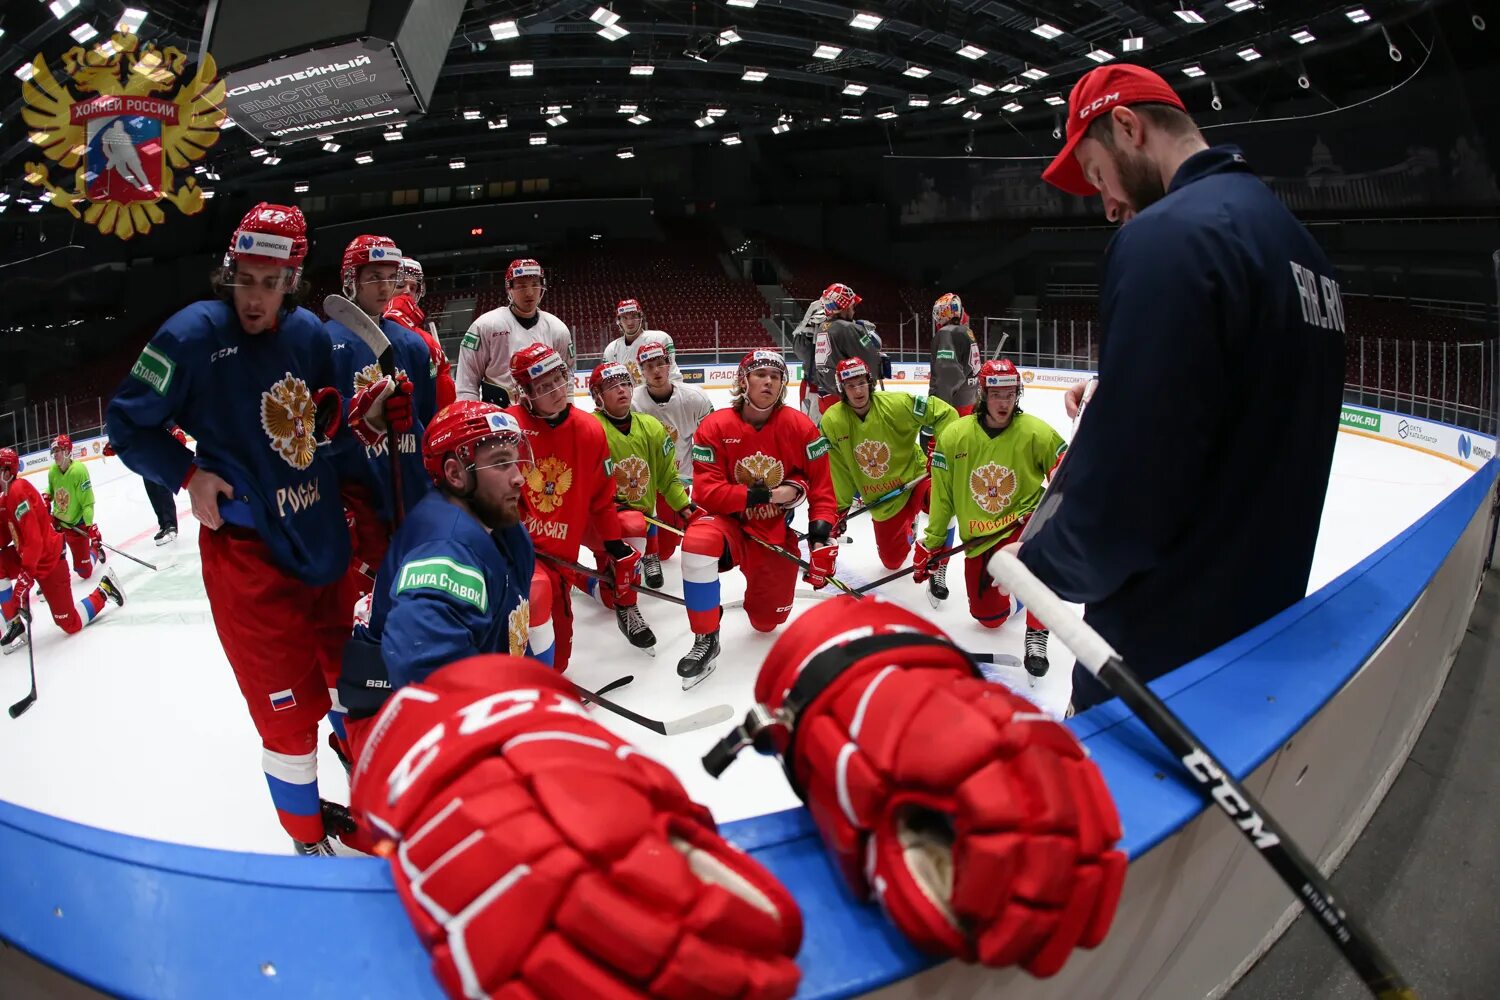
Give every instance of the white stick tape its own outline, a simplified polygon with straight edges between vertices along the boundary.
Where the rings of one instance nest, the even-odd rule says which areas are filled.
[[[1046,625],[1051,632],[1071,650],[1082,665],[1095,675],[1110,658],[1119,654],[1072,609],[1059,598],[1011,553],[998,548],[988,561],[988,571],[1003,588],[1020,599],[1022,603]]]

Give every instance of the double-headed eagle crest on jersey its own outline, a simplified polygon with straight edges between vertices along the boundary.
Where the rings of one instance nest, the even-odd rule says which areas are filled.
[[[315,407],[306,383],[288,372],[283,378],[262,394],[261,421],[263,429],[271,440],[273,450],[295,469],[304,470],[310,466],[316,451],[315,424]]]
[[[32,78],[23,82],[23,118],[31,140],[49,160],[73,174],[71,187],[52,184],[48,162],[26,162],[26,181],[45,190],[42,199],[97,228],[100,233],[127,240],[166,220],[160,204],[168,201],[188,216],[203,209],[204,193],[190,174],[178,185],[172,169],[185,170],[217,142],[224,116],[225,91],[212,58],[206,54],[190,80],[182,80],[188,57],[176,47],[143,46],[134,33],[119,32],[90,49],[74,46],[61,56],[64,74],[86,97],[80,98],[54,75],[40,53],[30,64]]]
[[[642,384],[643,380],[643,376],[638,361],[632,358],[625,361],[625,365],[631,376],[632,384],[637,386]]]
[[[974,470],[971,474],[969,484],[975,502],[982,509],[991,514],[998,514],[1008,505],[1017,487],[1016,475],[1011,469],[994,463],[989,463]]]
[[[66,511],[70,504],[70,495],[68,491],[65,487],[60,487],[53,495],[52,505],[55,512],[59,512]]]
[[[613,472],[619,496],[632,505],[637,504],[643,500],[649,487],[651,475],[650,469],[646,462],[638,456],[632,455],[615,464]]]
[[[573,480],[573,473],[567,465],[555,456],[548,456],[526,468],[525,477],[528,503],[533,511],[546,516],[562,505],[564,497],[571,487]]]
[[[355,373],[353,379],[353,388],[356,393],[378,382],[381,378],[385,377],[377,362],[371,362]],[[408,377],[404,369],[397,367],[396,372],[397,381]]]
[[[854,448],[854,456],[860,468],[869,479],[877,480],[885,476],[889,468],[891,455],[889,446],[883,441],[871,439],[862,442]]]
[[[784,478],[784,469],[781,461],[759,452],[737,460],[734,470],[735,481],[741,485],[748,486],[761,485],[768,489],[774,489],[781,484]]]
[[[515,656],[525,656],[529,635],[529,599],[522,599],[517,606],[509,615],[507,620],[508,630],[509,654]]]

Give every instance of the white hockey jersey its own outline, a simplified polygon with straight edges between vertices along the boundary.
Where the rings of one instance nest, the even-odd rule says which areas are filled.
[[[570,329],[554,315],[544,310],[538,310],[538,322],[528,330],[507,305],[485,313],[475,319],[461,340],[456,377],[457,399],[481,400],[480,381],[485,380],[504,387],[514,402],[520,400],[509,369],[512,354],[534,343],[544,343],[558,352],[572,371],[575,367],[575,355]]]
[[[659,402],[652,397],[647,386],[641,385],[635,389],[632,399],[632,410],[653,416],[663,424],[675,447],[679,476],[685,483],[691,483],[693,476],[692,443],[697,427],[714,408],[709,396],[700,389],[674,381],[671,394],[666,401]]]
[[[670,365],[670,380],[676,383],[682,382],[682,374],[678,366],[675,355],[675,344],[668,333],[658,330],[644,330],[639,333],[633,341],[627,343],[623,335],[609,342],[604,349],[602,357],[604,363],[614,362],[626,365],[636,386],[642,385],[643,379],[637,359],[637,355],[641,348],[649,344],[659,344],[666,349]]]

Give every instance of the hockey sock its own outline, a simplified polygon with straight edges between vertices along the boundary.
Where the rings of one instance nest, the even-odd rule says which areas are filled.
[[[543,573],[539,571],[533,574],[530,587],[528,605],[528,632],[527,647],[531,656],[550,667],[554,666],[555,654],[555,634],[552,619],[553,597],[551,580]]]
[[[269,745],[263,746],[263,766],[272,799],[282,826],[293,839],[305,843],[315,843],[325,836],[317,785],[316,750],[316,730],[309,736],[286,737],[271,741],[284,750],[278,750]],[[302,752],[284,752],[310,742],[312,747]]]
[[[655,555],[659,554],[659,529],[654,523],[647,526],[645,553]]]
[[[956,539],[956,529],[951,526],[946,530],[945,541],[945,548],[951,548],[954,546]]]
[[[78,612],[85,625],[91,623],[99,614],[107,602],[107,598],[101,588],[96,588],[78,602]]]
[[[718,628],[720,599],[719,561],[723,545],[722,536],[715,530],[694,531],[691,527],[683,541],[682,568],[684,594],[691,631],[700,635],[712,632]]]

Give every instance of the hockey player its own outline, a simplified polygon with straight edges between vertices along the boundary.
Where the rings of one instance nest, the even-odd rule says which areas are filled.
[[[354,595],[345,582],[351,550],[331,451],[353,444],[338,431],[343,404],[333,384],[332,342],[319,319],[293,302],[308,246],[305,221],[297,208],[261,203],[241,220],[213,282],[216,299],[192,303],[169,319],[152,339],[108,406],[107,423],[112,444],[128,468],[170,489],[187,489],[199,522],[204,585],[218,634],[263,745],[263,765],[277,815],[301,855],[330,855],[317,790],[317,725],[331,706],[330,694],[351,625]],[[385,398],[378,383],[363,390],[350,404],[351,416],[375,428],[385,426]],[[196,455],[166,429],[174,420],[197,440]]]
[[[573,372],[556,350],[544,344],[531,344],[512,354],[510,378],[521,392],[521,401],[506,410],[521,426],[535,461],[525,474],[525,523],[538,554],[576,562],[582,545],[604,550],[608,559],[599,570],[613,579],[612,600],[621,630],[634,642],[626,620],[639,618],[626,610],[635,606],[634,576],[641,554],[624,540],[615,502],[615,485],[605,433],[596,420],[572,407]],[[531,606],[541,608],[548,602],[555,635],[553,665],[561,672],[569,665],[573,628],[570,586],[589,589],[583,580],[538,557]]]
[[[659,344],[665,349],[670,364],[670,379],[675,382],[682,382],[682,375],[675,359],[675,346],[670,335],[663,331],[645,329],[643,310],[638,300],[632,298],[619,301],[616,308],[616,322],[622,336],[611,341],[605,346],[602,356],[603,362],[616,362],[624,365],[628,369],[635,384],[640,385],[643,380],[639,356],[641,351],[649,344]]]
[[[824,412],[821,430],[829,444],[831,473],[842,523],[856,494],[870,502],[923,475],[924,455],[917,445],[919,431],[932,436],[959,419],[957,412],[943,400],[900,392],[873,391],[872,376],[863,359],[849,358],[839,363],[836,374],[843,399]],[[924,480],[904,494],[877,504],[871,512],[878,554],[886,569],[899,568],[911,552],[917,515],[927,504],[931,480]],[[944,567],[935,567],[931,588],[946,598]]]
[[[980,368],[978,409],[939,432],[932,458],[931,512],[925,535],[916,548],[914,582],[926,582],[934,566],[929,565],[929,555],[944,543],[943,530],[956,515],[961,541],[983,540],[966,552],[965,573],[971,615],[986,628],[999,628],[1011,614],[1009,595],[987,574],[985,552],[1019,538],[1027,520],[1041,501],[1044,484],[1067,447],[1058,433],[1045,420],[1023,412],[1018,404],[1023,388],[1014,363],[1002,359],[988,361]],[[1032,679],[1046,675],[1049,665],[1047,650],[1048,632],[1028,609],[1023,663]]]
[[[416,505],[432,484],[423,466],[419,446],[426,423],[434,416],[435,396],[427,344],[419,334],[385,315],[395,288],[401,253],[389,236],[360,235],[348,243],[341,264],[342,293],[378,324],[392,344],[396,367],[395,386],[383,375],[373,351],[352,331],[332,318],[325,324],[333,349],[334,388],[349,399],[368,386],[392,397],[385,402],[385,414],[397,427],[400,502],[404,510]],[[351,576],[358,594],[368,593],[397,521],[388,437],[383,428],[370,428],[351,411],[350,428],[364,447],[364,463],[353,463],[341,488],[341,497],[351,522],[355,548]]]
[[[485,313],[474,320],[460,343],[457,394],[461,399],[483,399],[505,407],[520,402],[512,375],[511,358],[528,345],[540,343],[551,348],[560,356],[570,374],[575,366],[574,344],[569,328],[553,314],[538,307],[546,288],[544,269],[535,259],[516,259],[509,264],[505,276],[508,304]]]
[[[647,586],[660,587],[662,580],[659,557],[651,544],[661,533],[648,530],[643,514],[668,509],[675,523],[688,524],[699,511],[692,503],[679,477],[675,444],[660,421],[648,414],[631,412],[633,382],[625,365],[607,361],[594,368],[589,385],[595,404],[595,415],[605,432],[613,465],[622,530],[626,541],[642,551]],[[596,561],[602,561],[602,553],[595,552]]]
[[[805,415],[785,405],[787,368],[779,352],[754,349],[739,364],[732,409],[713,412],[698,426],[692,450],[695,466],[693,500],[707,512],[689,525],[683,543],[684,596],[695,644],[677,666],[685,690],[704,680],[713,669],[719,651],[720,571],[739,566],[747,581],[743,608],[756,631],[769,632],[786,621],[791,609],[798,567],[788,559],[746,538],[746,534],[785,548],[792,537],[784,514],[805,498],[809,504],[808,547],[810,568],[802,579],[821,590],[834,571],[838,547],[829,540],[838,511],[827,458],[828,443]]]
[[[713,411],[713,405],[706,392],[672,378],[674,367],[661,344],[649,344],[641,348],[638,357],[644,382],[635,389],[631,404],[634,411],[651,415],[661,422],[675,450],[679,477],[685,490],[691,491],[693,471],[691,447],[696,429],[704,418]],[[679,536],[650,524],[647,539],[647,551],[643,561],[645,581],[650,587],[660,587],[663,581],[660,564],[676,551]],[[656,518],[681,530],[686,528],[663,498],[658,501],[655,513]]]
[[[103,572],[96,588],[75,604],[72,595],[68,567],[64,559],[63,546],[40,492],[20,475],[20,457],[13,448],[0,449],[0,536],[5,542],[0,548],[0,616],[4,616],[0,644],[8,653],[26,641],[26,622],[30,619],[29,594],[34,584],[38,586],[50,609],[55,623],[67,634],[74,634],[97,619],[109,602],[122,606],[126,597],[111,569]]]
[[[931,349],[929,395],[943,400],[965,417],[973,411],[977,388],[977,378],[982,362],[974,333],[968,325],[965,311],[959,296],[947,292],[935,301],[932,311],[934,330]]]
[[[401,324],[419,335],[427,346],[429,353],[429,370],[434,386],[436,411],[440,411],[456,399],[456,387],[451,371],[451,366],[433,325],[429,321],[419,302],[425,295],[425,277],[421,264],[413,257],[403,257],[398,267],[395,293],[386,309],[385,317]]]
[[[799,381],[799,406],[813,418],[816,413],[816,403],[808,404],[810,393],[815,401],[817,397],[814,388],[816,380],[816,360],[815,341],[817,333],[826,321],[826,304],[819,298],[811,303],[789,338],[792,352],[801,364],[801,377]]]
[[[93,563],[105,563],[105,556],[100,533],[94,518],[94,496],[90,476],[85,463],[73,459],[73,443],[68,435],[62,434],[54,440],[51,451],[54,464],[48,470],[48,482],[45,503],[72,557],[73,567],[80,579],[87,579],[93,574]]]
[[[881,368],[880,343],[868,325],[855,320],[855,308],[862,299],[847,285],[836,283],[825,289],[821,297],[825,303],[827,319],[815,337],[816,389],[819,395],[818,412],[823,413],[840,399],[836,378],[837,365],[846,358],[860,357],[870,372],[879,372]]]
[[[338,689],[348,717],[350,759],[357,760],[370,722],[394,689],[422,681],[440,667],[476,654],[505,653],[551,659],[550,624],[539,621],[532,632],[533,610],[529,600],[535,560],[532,544],[522,523],[521,493],[531,456],[518,422],[493,404],[466,400],[444,410],[427,428],[423,441],[423,462],[435,486],[413,509],[393,538],[379,574],[368,624],[357,626],[345,651]]]

